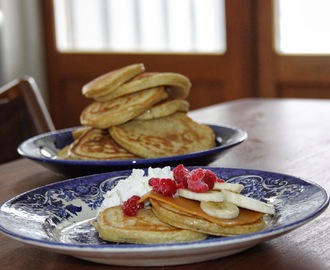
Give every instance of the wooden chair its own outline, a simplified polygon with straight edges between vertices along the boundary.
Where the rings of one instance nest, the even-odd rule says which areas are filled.
[[[26,76],[19,79],[17,79],[1,87],[0,88],[0,138],[0,163],[7,162],[19,158],[17,151],[18,145],[25,140],[36,135],[55,130],[54,125],[48,111],[35,80],[32,77]]]

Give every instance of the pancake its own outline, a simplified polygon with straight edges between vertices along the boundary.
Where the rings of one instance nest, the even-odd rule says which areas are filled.
[[[123,215],[122,210],[120,206],[116,206],[114,207],[110,207],[99,213],[97,217],[97,222],[91,222],[99,234],[99,237],[106,241],[127,243],[146,244],[172,243],[179,242],[187,242],[203,240],[207,237],[205,234],[188,230],[176,228],[160,221],[153,213],[150,209],[140,209],[135,217]]]
[[[124,123],[130,120],[146,111],[155,104],[168,97],[166,92],[163,87],[156,87],[134,93],[128,95],[122,96],[113,100],[105,102],[100,102],[96,101],[92,103],[83,110],[80,117],[80,121],[82,125],[89,126],[102,129],[105,129],[115,125],[119,125]]]
[[[145,71],[144,65],[139,63],[140,64],[134,64],[117,69],[102,75],[96,78],[83,86],[82,91],[83,95],[87,97],[91,97],[95,98],[96,97],[105,95],[115,90],[120,86],[134,77],[141,73]]]
[[[261,230],[265,227],[265,223],[262,216],[256,220],[252,219],[251,222],[243,223],[245,224],[229,225],[234,220],[228,220],[228,223],[223,225],[210,221],[198,216],[184,212],[173,207],[160,201],[149,198],[149,200],[152,205],[152,210],[157,217],[163,222],[179,228],[192,230],[203,233],[211,235],[220,236],[227,236],[240,235],[244,234],[253,233]],[[240,209],[240,215],[246,215],[248,220],[250,210]]]
[[[83,135],[83,134],[91,129],[90,127],[83,127],[72,131],[72,134],[73,140],[76,140]]]
[[[70,159],[68,151],[70,147],[70,145],[68,145],[64,147],[58,151],[56,155],[57,157],[57,159],[62,159],[67,160],[65,159]]]
[[[213,130],[209,127],[205,125],[202,125],[194,121],[184,113],[178,112],[168,116],[150,120],[134,120],[118,126],[114,126],[109,129],[110,134],[115,141],[124,148],[133,153],[144,158],[153,158],[171,156],[185,154],[209,149],[215,146],[215,136]]]
[[[167,116],[172,114],[176,112],[188,112],[189,110],[189,102],[185,100],[179,99],[175,99],[171,100],[167,100],[159,103],[155,105],[145,112],[134,119],[139,120],[148,120]]]
[[[72,131],[73,142],[77,140],[86,132],[90,130],[92,128],[88,127],[83,127]],[[69,144],[58,151],[57,156],[58,159],[70,159],[69,152],[69,150],[71,146],[71,144]]]
[[[117,160],[136,159],[140,159],[137,156],[127,151],[117,144],[110,136],[107,130],[95,129],[89,129],[70,145],[69,149],[67,150],[68,156],[67,158],[78,160]]]
[[[186,77],[180,74],[176,73],[153,73],[147,72],[139,75],[135,77],[130,81],[117,88],[116,90],[103,96],[98,96],[95,100],[102,101],[107,101],[115,98],[121,96],[153,87],[164,86],[170,97],[176,99],[185,99],[189,94],[191,86],[190,80]]]

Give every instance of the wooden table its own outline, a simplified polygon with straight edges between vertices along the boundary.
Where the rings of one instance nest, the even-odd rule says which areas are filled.
[[[249,139],[231,151],[211,165],[226,167],[236,167],[257,169],[289,174],[304,178],[318,183],[330,193],[330,100],[279,99],[244,99],[213,106],[190,112],[193,118],[204,123],[233,125],[248,131]],[[149,269],[289,269],[330,269],[330,213],[327,209],[322,215],[306,225],[286,235],[259,245],[241,253],[220,259],[196,264],[168,267],[153,267]],[[0,239],[0,269],[80,269],[129,269],[124,267],[102,265],[81,260],[68,256],[48,252],[13,240],[1,234]],[[60,180],[65,178],[49,171],[29,160],[19,160],[0,166],[0,204],[14,196],[30,189]]]

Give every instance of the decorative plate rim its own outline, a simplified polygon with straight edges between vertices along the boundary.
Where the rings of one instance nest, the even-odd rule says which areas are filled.
[[[320,203],[314,211],[304,217],[278,227],[271,227],[259,232],[237,236],[229,237],[214,238],[196,242],[188,243],[158,244],[143,245],[129,244],[125,244],[118,246],[114,244],[104,245],[95,245],[71,244],[59,242],[53,242],[49,240],[44,240],[25,236],[14,233],[10,229],[3,227],[1,220],[0,223],[0,230],[6,235],[19,241],[38,246],[49,248],[60,251],[102,252],[111,252],[115,253],[120,252],[151,252],[168,251],[169,246],[171,250],[196,249],[211,247],[221,247],[229,244],[233,245],[250,241],[257,241],[261,239],[267,240],[286,233],[305,224],[320,215],[329,206],[329,197],[326,191],[318,184],[305,179],[284,174],[251,169],[230,168],[212,167],[206,167],[213,170],[225,170],[235,172],[243,172],[258,176],[266,174],[283,177],[291,181],[295,180],[313,188],[317,188],[323,197],[322,203]],[[53,183],[27,191],[16,196],[1,205],[0,215],[5,208],[11,207],[12,203],[22,197],[42,189],[46,190],[53,187],[61,187],[70,182],[74,183],[79,181],[101,177],[99,184],[110,176],[114,176],[121,175],[125,176],[129,174],[131,170],[120,171],[98,174],[75,178]]]
[[[17,150],[19,154],[23,157],[31,159],[39,162],[56,164],[61,165],[83,165],[81,166],[91,165],[96,167],[99,166],[129,166],[160,163],[166,162],[177,161],[182,159],[197,158],[205,156],[214,154],[221,150],[225,150],[241,143],[245,141],[248,137],[247,132],[241,129],[231,125],[222,125],[206,124],[213,129],[219,128],[223,128],[237,133],[238,138],[235,140],[226,144],[217,146],[211,149],[196,152],[187,154],[167,157],[146,159],[126,160],[96,161],[98,160],[71,160],[55,159],[38,156],[32,154],[27,152],[25,148],[30,144],[35,142],[41,139],[66,133],[74,130],[81,127],[73,127],[49,132],[32,137],[24,141],[18,146]]]

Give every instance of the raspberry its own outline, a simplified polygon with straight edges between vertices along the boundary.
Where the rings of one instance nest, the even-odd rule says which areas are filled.
[[[189,175],[187,181],[188,185],[188,189],[195,192],[204,192],[209,190],[213,188],[214,184],[217,179],[217,177],[212,171],[207,169],[198,168],[193,170],[192,170]]]
[[[204,179],[203,179],[206,184],[208,185],[209,189],[209,190],[213,189],[214,185],[218,178],[217,177],[215,174],[215,173],[208,169],[204,169],[205,174]]]
[[[169,178],[158,178],[152,177],[154,178],[149,179],[149,185],[151,185],[154,191],[159,194],[164,196],[168,196],[169,197],[174,195],[177,191],[177,189],[176,182]]]
[[[123,214],[127,216],[134,216],[136,215],[138,210],[144,208],[144,204],[143,202],[138,204],[138,202],[140,199],[140,197],[136,195],[134,195],[131,197],[126,201],[124,203],[121,208],[122,208]]]
[[[189,170],[185,168],[183,164],[181,164],[177,166],[173,169],[173,175],[175,180],[178,184],[178,188],[187,188],[188,186],[187,179],[189,174]]]
[[[161,179],[154,177],[153,177],[149,179],[148,184],[153,187],[153,186],[157,186],[159,184],[159,180]]]

